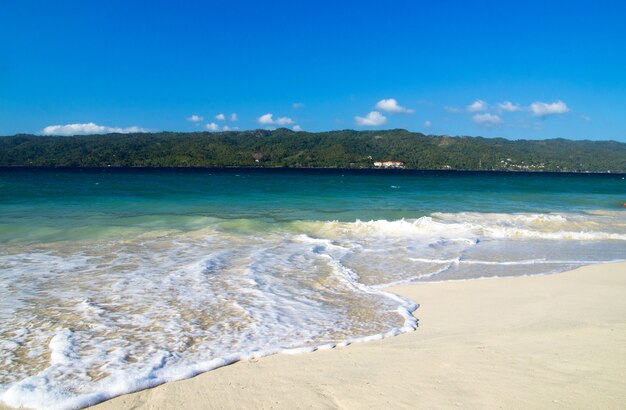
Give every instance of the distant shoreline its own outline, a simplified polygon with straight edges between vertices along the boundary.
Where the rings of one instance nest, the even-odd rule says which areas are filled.
[[[625,176],[626,172],[569,171],[538,171],[516,170],[490,170],[468,169],[431,169],[409,168],[353,168],[331,167],[280,167],[260,166],[256,167],[250,166],[209,166],[205,167],[199,166],[56,166],[4,165],[0,167],[0,171],[28,170],[37,171],[125,171],[158,171],[162,170],[192,172],[223,171],[250,171],[271,172],[276,171],[299,172],[299,171],[315,173],[347,172],[354,174],[380,173],[395,174],[434,174],[438,173],[451,174],[457,173],[462,174],[525,175],[592,175],[615,176]]]
[[[626,173],[626,143],[611,141],[568,140],[562,139],[538,140],[508,140],[501,138],[461,137],[428,135],[401,130],[365,131],[345,130],[315,133],[297,132],[285,129],[230,132],[115,134],[79,136],[53,136],[19,135],[0,138],[0,166],[61,167],[185,168],[287,169],[392,170],[509,172]]]

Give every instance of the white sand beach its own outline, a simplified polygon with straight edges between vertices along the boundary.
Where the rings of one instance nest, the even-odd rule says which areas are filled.
[[[392,291],[416,301],[422,305],[415,313],[420,322],[418,331],[379,341],[355,344],[348,347],[297,355],[276,355],[249,362],[240,362],[190,379],[119,397],[93,407],[100,410],[145,408],[150,409],[272,408],[276,409],[329,408],[622,408],[626,402],[626,263],[582,267],[573,271],[552,275],[420,284],[393,287]]]

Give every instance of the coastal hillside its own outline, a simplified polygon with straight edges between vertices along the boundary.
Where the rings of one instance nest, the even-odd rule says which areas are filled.
[[[370,131],[345,130],[319,133],[297,132],[282,128],[273,131],[259,130],[211,133],[206,132],[186,133],[171,132],[77,136],[54,136],[20,135],[0,137],[0,166],[107,167],[246,167],[358,168],[395,167],[414,169],[587,172],[626,172],[626,144],[613,141],[575,141],[563,139],[537,140],[510,140],[498,138],[434,136],[402,130]]]

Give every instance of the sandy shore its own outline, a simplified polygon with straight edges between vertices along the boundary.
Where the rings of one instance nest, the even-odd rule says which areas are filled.
[[[416,313],[420,320],[420,328],[415,332],[376,342],[357,344],[344,348],[293,356],[278,355],[251,362],[241,362],[191,379],[120,397],[94,407],[98,409],[245,408],[435,408],[448,407],[479,408],[546,408],[622,408],[626,403],[626,263],[587,267],[556,275],[397,286],[393,291],[419,302],[422,306]]]
[[[422,304],[416,315],[421,322],[418,331],[379,341],[356,344],[349,347],[298,355],[277,355],[250,362],[242,362],[207,373],[194,378],[119,397],[94,407],[99,410],[144,408],[148,409],[267,408],[449,408],[622,408],[626,403],[626,263],[587,267],[555,275],[398,286],[390,289]]]

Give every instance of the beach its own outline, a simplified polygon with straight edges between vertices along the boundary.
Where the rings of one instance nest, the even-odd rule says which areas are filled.
[[[322,172],[230,170],[177,171],[173,170],[53,171],[25,169],[0,172],[4,184],[0,212],[0,402],[13,407],[69,409],[82,408],[113,399],[110,405],[131,409],[146,400],[148,407],[187,407],[192,397],[197,406],[232,407],[309,406],[379,407],[390,400],[396,408],[419,402],[433,406],[461,402],[465,406],[528,403],[539,405],[539,400],[615,400],[623,342],[624,290],[618,271],[625,272],[626,214],[615,206],[625,181],[613,175],[529,175],[418,172],[388,173],[333,171]],[[585,274],[561,273],[592,264],[594,272]]]
[[[354,344],[347,347],[296,355],[279,354],[253,361],[241,362],[185,380],[122,396],[92,407],[99,410],[142,408],[148,409],[263,408],[528,408],[621,408],[626,400],[626,263],[586,266],[569,272],[548,275],[402,285],[388,289],[421,304],[415,315],[420,320],[417,331],[378,341]]]
[[[0,410],[341,409],[626,409],[626,115],[626,24],[626,0],[602,7],[580,2],[430,2],[399,2],[374,6],[360,2],[247,2],[239,8],[228,2],[141,3],[112,1],[2,2],[0,31],[9,40],[0,62]]]

